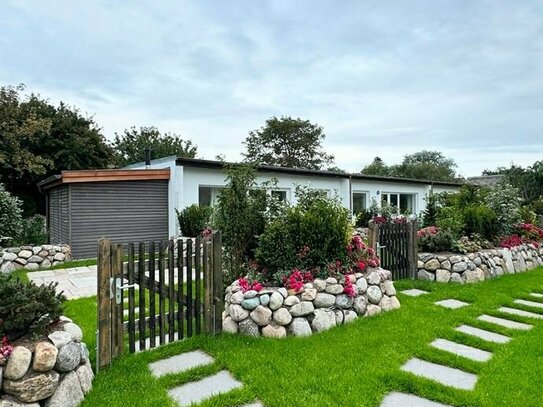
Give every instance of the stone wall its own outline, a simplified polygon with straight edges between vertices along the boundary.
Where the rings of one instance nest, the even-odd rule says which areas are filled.
[[[311,283],[306,283],[302,291],[295,293],[282,287],[266,287],[259,292],[252,290],[243,292],[237,281],[226,288],[225,309],[223,315],[223,331],[233,333],[239,333],[256,337],[260,336],[281,338],[288,335],[307,336],[315,332],[321,332],[337,325],[350,322],[360,316],[364,317],[399,308],[400,304],[397,298],[390,271],[379,268],[375,268],[363,273],[343,277],[339,281],[331,277],[324,280],[316,279]],[[357,293],[353,298],[344,293],[343,278],[349,278]]]
[[[532,244],[514,247],[510,249],[504,248],[489,249],[467,254],[445,253],[418,253],[418,279],[442,282],[470,283],[481,281],[486,279],[498,277],[502,275],[523,272],[543,265],[543,248],[537,248]]]
[[[6,363],[0,356],[0,407],[14,407],[76,407],[83,401],[84,397],[91,389],[94,376],[90,363],[87,346],[82,341],[82,330],[68,318],[61,316],[61,322],[55,330],[45,338],[36,342],[23,341],[21,345],[15,346]]]
[[[42,245],[40,246],[24,246],[7,248],[0,250],[0,272],[10,272],[19,269],[35,270],[40,269],[44,269],[71,260],[71,250],[69,245]]]

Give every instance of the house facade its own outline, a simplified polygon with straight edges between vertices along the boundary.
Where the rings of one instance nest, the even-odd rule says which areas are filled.
[[[398,208],[400,212],[418,214],[425,209],[425,199],[431,192],[436,193],[448,191],[453,192],[459,189],[461,183],[418,180],[324,171],[268,166],[257,166],[257,183],[261,184],[274,179],[275,186],[271,193],[276,195],[281,199],[296,204],[295,186],[305,186],[322,191],[329,196],[338,196],[344,207],[354,214],[370,207],[373,198],[379,203],[385,202]],[[217,201],[221,189],[225,187],[226,181],[223,163],[218,161],[184,158],[174,156],[151,161],[149,166],[142,162],[126,167],[126,169],[170,169],[168,203],[169,235],[174,236],[178,230],[175,209],[182,209],[192,204],[207,205],[214,205]]]

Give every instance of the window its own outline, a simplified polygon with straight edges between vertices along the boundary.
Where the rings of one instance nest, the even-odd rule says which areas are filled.
[[[217,187],[199,186],[199,191],[198,204],[201,206],[211,206],[215,205],[218,201],[218,197],[222,188],[223,187]]]
[[[367,209],[367,194],[364,192],[354,192],[352,196],[352,203],[353,213],[356,214],[360,213],[366,209]]]
[[[271,193],[272,197],[274,197],[278,199],[279,201],[284,202],[287,200],[287,191],[277,190],[272,190]]]
[[[382,193],[381,196],[381,202],[387,204],[396,208],[398,213],[405,214],[411,214],[415,213],[415,200],[414,198],[415,194],[393,193]]]

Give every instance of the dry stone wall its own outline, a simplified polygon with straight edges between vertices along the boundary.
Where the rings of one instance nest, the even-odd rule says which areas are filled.
[[[84,397],[91,389],[94,376],[89,359],[89,353],[86,345],[82,341],[82,330],[68,318],[61,317],[62,323],[58,326],[58,330],[54,331],[45,338],[36,342],[15,346],[7,361],[0,356],[0,407],[76,407],[83,401]]]
[[[288,335],[301,336],[308,336],[354,320],[358,317],[366,317],[399,308],[401,304],[397,298],[390,271],[379,268],[371,268],[367,272],[343,277],[339,280],[331,277],[325,280],[316,279],[311,283],[306,283],[301,291],[296,293],[281,287],[267,287],[258,292],[253,290],[243,292],[237,281],[227,287],[225,298],[225,310],[223,314],[223,328],[224,332],[237,333],[256,337],[260,336],[282,338]],[[354,298],[344,293],[343,278],[349,278],[356,291]]]
[[[1,250],[0,255],[0,272],[11,272],[20,269],[32,270],[45,269],[54,265],[60,264],[71,260],[71,250],[69,245],[42,245],[40,246],[25,246],[6,248]]]
[[[447,253],[418,253],[418,279],[442,282],[471,283],[497,277],[506,274],[512,274],[526,271],[543,265],[543,249],[530,244],[510,248],[496,248],[467,254]]]

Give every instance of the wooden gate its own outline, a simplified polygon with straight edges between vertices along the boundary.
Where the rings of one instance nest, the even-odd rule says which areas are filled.
[[[101,239],[98,244],[98,298],[97,364],[98,368],[110,365],[113,359],[121,355],[127,345],[130,354],[202,333],[216,333],[222,330],[223,293],[222,274],[222,249],[221,234],[215,233],[208,238],[181,239],[164,242],[113,244],[108,239]]]
[[[393,223],[375,224],[370,221],[369,230],[369,245],[375,249],[381,260],[381,267],[391,271],[394,280],[409,278],[415,278],[417,271],[418,252],[417,245],[417,221],[402,223]]]

